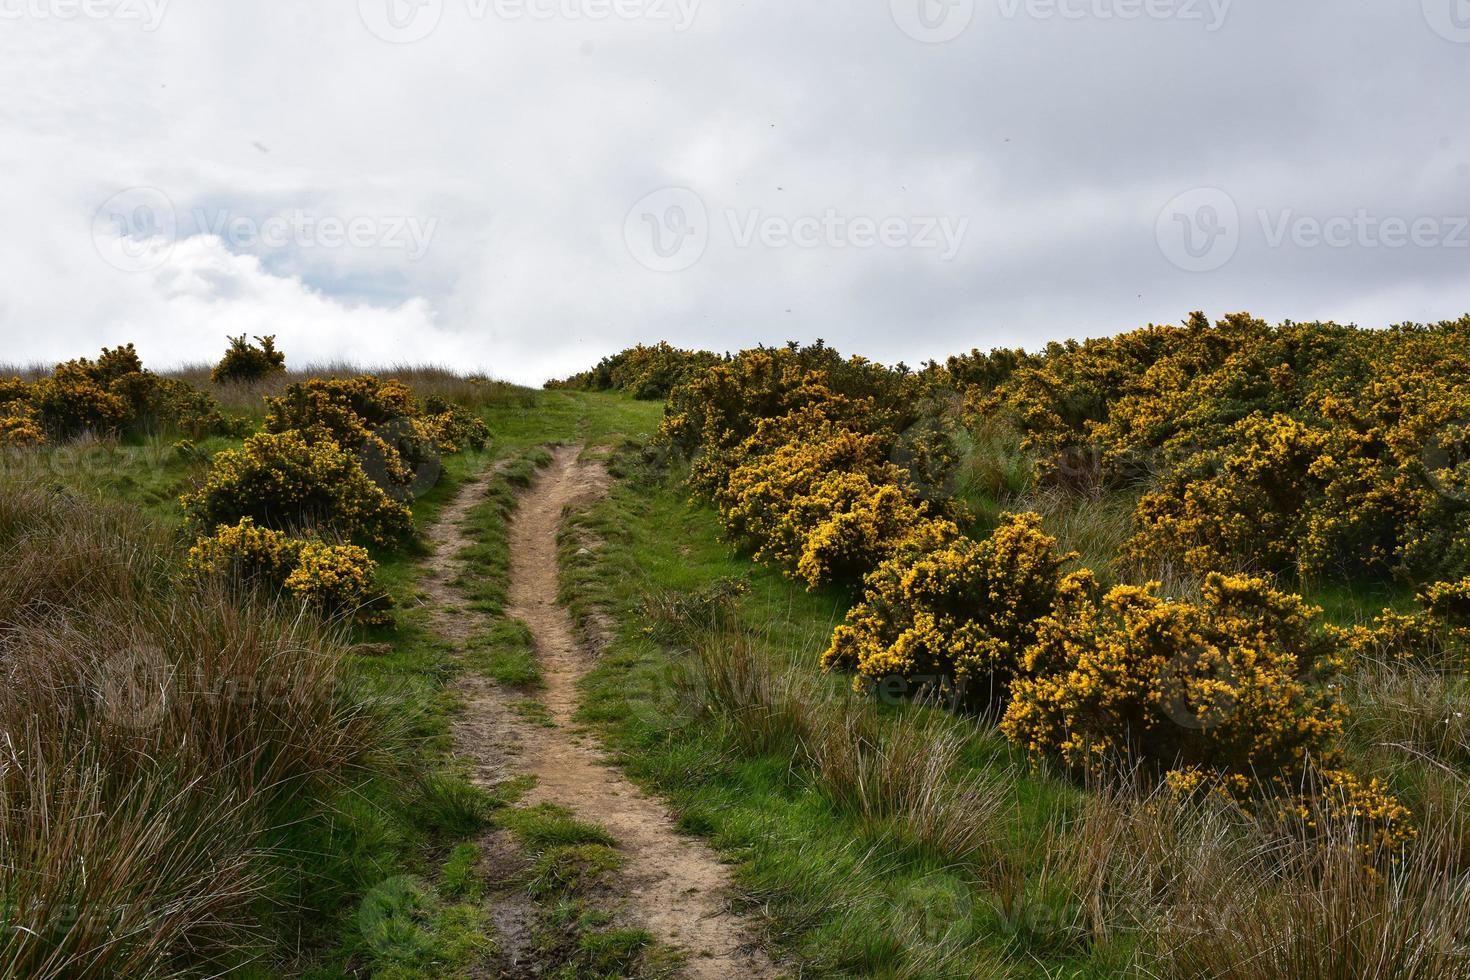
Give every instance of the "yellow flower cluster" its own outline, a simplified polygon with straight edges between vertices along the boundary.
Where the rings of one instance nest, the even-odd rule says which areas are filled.
[[[421,409],[410,388],[400,382],[367,375],[352,378],[312,379],[288,386],[278,398],[268,398],[264,431],[272,433],[301,432],[309,441],[330,440],[345,449],[356,451],[392,496],[406,501],[413,491],[417,474],[434,465],[439,455],[458,453],[462,448],[483,449],[490,437],[484,421],[462,408],[432,397]]]
[[[1196,767],[1215,773],[1270,775],[1298,771],[1309,754],[1321,755],[1341,731],[1346,710],[1321,681],[1323,673],[1339,666],[1332,638],[1316,625],[1317,610],[1255,578],[1214,574],[1207,579],[1200,602],[1158,597],[1155,587],[1118,586],[1099,598],[1093,588],[1066,589],[1054,612],[1038,624],[1036,643],[1026,651],[1001,728],[1007,736],[1037,757],[1054,756],[1076,770],[1098,770],[1112,764],[1148,761],[1168,767]]]
[[[1410,812],[1377,777],[1365,780],[1346,770],[1324,769],[1316,771],[1310,783],[1313,792],[1299,794],[1280,811],[1282,816],[1294,822],[1299,820],[1308,830],[1324,831],[1323,823],[1351,829],[1355,836],[1357,846],[1365,857],[1396,854],[1419,835]]]
[[[1332,628],[1352,661],[1363,659],[1384,663],[1416,662],[1432,667],[1447,665],[1470,668],[1470,577],[1458,581],[1435,583],[1418,594],[1419,608],[1410,613],[1402,613],[1386,608],[1368,625],[1357,625],[1344,629]]]
[[[387,423],[417,417],[419,412],[411,389],[397,380],[381,381],[373,376],[365,375],[351,378],[315,378],[288,386],[279,397],[268,398],[264,430],[270,432],[323,430],[340,445],[356,448],[373,432]]]
[[[230,581],[284,592],[330,616],[346,616],[366,624],[387,623],[391,599],[373,585],[377,566],[365,549],[352,545],[330,544],[314,538],[300,538],[259,526],[248,516],[234,525],[221,525],[212,536],[199,538],[188,555],[188,566],[199,575],[224,577]]]
[[[705,453],[696,466],[704,486],[709,487],[729,537],[760,560],[776,564],[812,588],[830,581],[853,583],[896,552],[907,549],[927,550],[941,545],[959,533],[953,522],[935,514],[909,487],[903,469],[888,461],[884,437],[851,430],[833,421],[822,406],[808,405],[780,418],[760,420],[753,434],[732,450]]]
[[[132,434],[174,428],[196,436],[233,433],[238,426],[223,414],[213,399],[177,379],[165,378],[145,370],[132,345],[104,350],[96,361],[83,358],[57,365],[51,374],[30,384],[18,379],[0,382],[0,445],[34,445],[49,441],[65,441],[87,432]]]
[[[976,704],[1002,695],[1019,669],[1024,653],[1035,643],[1037,622],[1052,611],[1060,591],[1074,586],[1061,574],[1062,565],[1076,556],[1057,553],[1056,540],[1043,532],[1037,514],[1006,514],[995,532],[981,542],[961,538],[930,553],[893,558],[866,577],[864,598],[836,629],[822,663],[828,669],[856,670],[862,684],[892,678],[936,680]]]
[[[1056,482],[1141,488],[1130,554],[1145,568],[1171,558],[1200,573],[1247,568],[1343,582],[1396,574],[1422,584],[1470,575],[1470,528],[1461,517],[1470,494],[1470,320],[1369,330],[1320,323],[1273,326],[1239,313],[1214,324],[1195,313],[1182,327],[1149,327],[1111,338],[1048,347],[1037,359],[1002,358],[1002,381],[970,392],[973,410],[1012,420],[1025,434],[1025,446],[1038,454],[1038,477]]]
[[[392,499],[366,475],[358,458],[324,435],[311,442],[300,432],[290,431],[282,433],[261,433],[248,439],[240,450],[227,450],[216,455],[204,485],[180,498],[187,516],[197,530],[235,524],[248,516],[264,527],[289,531],[321,529],[374,545],[387,546],[404,539],[411,531],[411,514],[406,506]]]
[[[924,552],[941,546],[959,534],[956,524],[919,495],[906,469],[894,463],[896,426],[911,419],[923,383],[905,368],[889,369],[858,358],[845,359],[819,342],[811,347],[759,348],[718,360],[671,391],[660,439],[692,457],[689,488],[715,502],[729,537],[760,560],[771,562],[813,588],[827,582],[855,583],[880,563],[903,550]],[[937,456],[927,452],[923,462],[933,467]]]
[[[7,380],[0,378],[0,448],[13,447],[30,447],[44,444],[47,440],[37,412],[30,402],[32,386],[18,377]]]

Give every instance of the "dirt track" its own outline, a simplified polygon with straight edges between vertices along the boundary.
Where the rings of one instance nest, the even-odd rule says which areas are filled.
[[[516,696],[483,676],[466,676],[458,686],[466,707],[455,729],[456,752],[472,761],[479,782],[490,787],[513,775],[530,773],[537,781],[526,802],[554,802],[582,819],[605,827],[617,840],[627,862],[614,897],[622,918],[647,930],[662,943],[687,953],[686,973],[692,978],[777,977],[776,967],[756,949],[750,924],[728,908],[729,871],[703,842],[679,834],[663,803],[646,795],[612,767],[590,738],[575,733],[573,720],[578,704],[577,684],[591,665],[568,612],[556,601],[558,581],[557,536],[565,509],[593,501],[605,491],[608,478],[600,463],[580,461],[578,448],[563,447],[520,500],[510,535],[511,574],[509,615],[528,624],[545,682],[544,700],[555,726],[529,724],[506,707]],[[436,630],[458,648],[489,623],[485,615],[468,609],[454,582],[462,569],[456,555],[470,541],[462,525],[494,474],[487,473],[466,485],[429,536],[436,549],[425,590]],[[515,961],[530,940],[514,933],[528,925],[526,910],[507,907],[493,910],[506,956]]]

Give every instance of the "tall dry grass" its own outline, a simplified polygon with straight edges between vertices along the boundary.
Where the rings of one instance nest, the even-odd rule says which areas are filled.
[[[965,747],[972,736],[964,724],[923,709],[883,718],[870,703],[840,701],[823,713],[809,743],[809,757],[818,785],[837,805],[901,839],[908,839],[942,860],[972,860],[999,841],[1008,804],[1007,779],[998,775],[960,774]]]
[[[1406,854],[1391,862],[1366,859],[1361,829],[1319,813],[1313,831],[1283,838],[1263,835],[1233,861],[1221,862],[1213,875],[1197,875],[1196,893],[1157,921],[1153,931],[1159,974],[1170,977],[1221,980],[1460,980],[1470,976],[1470,879],[1461,860],[1467,814],[1462,810],[1436,814]]]
[[[788,646],[742,628],[732,605],[742,590],[718,587],[693,595],[658,596],[644,606],[654,632],[668,641],[688,643],[682,668],[672,679],[685,716],[710,719],[743,754],[787,756],[839,808],[855,816],[872,834],[913,844],[943,860],[972,860],[997,840],[1008,798],[1004,776],[961,775],[962,758],[974,728],[970,722],[927,709],[886,714],[869,698],[857,696],[812,669],[821,640]],[[771,653],[785,648],[790,657]]]
[[[176,575],[176,541],[134,512],[8,482],[0,487],[0,735],[0,977],[162,977],[228,969],[261,952],[265,908],[281,866],[264,850],[286,817],[322,808],[368,767],[376,765],[383,728],[368,700],[344,684],[337,666],[345,647],[326,627],[278,607],[240,604],[238,597],[197,587]]]
[[[1470,819],[1464,793],[1450,795],[1424,813],[1420,837],[1400,854],[1380,852],[1363,827],[1322,805],[1306,821],[1278,822],[1265,812],[1258,819],[1216,798],[1178,799],[1162,789],[1140,793],[1131,785],[1095,787],[1080,811],[1056,822],[1034,847],[1038,861],[1030,874],[1002,882],[997,893],[1004,919],[1014,925],[1016,943],[1032,949],[1127,949],[1130,975],[1185,980],[1454,980],[1470,976],[1470,883],[1465,862],[1466,821]]]

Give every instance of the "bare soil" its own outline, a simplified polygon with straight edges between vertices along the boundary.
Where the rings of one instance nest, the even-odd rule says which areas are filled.
[[[558,602],[557,536],[566,510],[590,504],[604,493],[609,479],[600,462],[580,460],[578,447],[562,447],[520,500],[510,533],[511,576],[508,614],[530,627],[545,684],[544,700],[554,726],[526,722],[507,706],[520,696],[469,670],[457,684],[465,706],[455,728],[456,751],[472,764],[476,780],[488,788],[522,773],[537,779],[525,801],[561,805],[582,820],[604,826],[617,840],[626,864],[609,897],[619,919],[648,930],[660,943],[686,953],[685,973],[696,980],[737,977],[755,980],[779,976],[777,968],[758,948],[751,923],[730,909],[731,882],[728,867],[702,842],[679,833],[665,805],[641,791],[613,767],[593,739],[576,729],[574,717],[579,704],[578,684],[593,660],[579,640],[570,614]],[[463,569],[457,555],[471,540],[463,525],[495,473],[488,471],[465,485],[428,536],[435,549],[423,589],[434,629],[459,649],[489,622],[485,614],[469,609],[455,582]],[[529,897],[509,887],[495,896],[491,916],[501,931],[501,976],[535,976],[534,905]],[[483,843],[494,865],[513,864],[504,838],[494,834]]]

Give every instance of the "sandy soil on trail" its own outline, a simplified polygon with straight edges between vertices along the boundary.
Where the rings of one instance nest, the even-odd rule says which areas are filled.
[[[455,731],[456,751],[473,761],[478,779],[488,786],[523,771],[535,775],[538,785],[527,795],[527,803],[554,802],[613,833],[627,861],[616,890],[623,915],[665,944],[688,953],[686,972],[691,978],[772,978],[780,972],[755,946],[750,924],[728,908],[729,871],[704,843],[678,833],[668,811],[611,767],[591,738],[575,734],[572,720],[578,705],[577,683],[588,669],[590,658],[579,642],[570,614],[556,601],[558,586],[557,536],[565,509],[595,500],[606,488],[607,478],[601,464],[578,461],[579,449],[564,446],[521,499],[510,531],[511,577],[509,614],[530,626],[545,682],[544,701],[556,727],[527,724],[505,707],[508,693],[487,678],[465,675],[458,687],[466,705]],[[487,473],[466,485],[428,536],[436,549],[424,589],[436,631],[460,647],[486,623],[484,615],[467,609],[453,581],[461,569],[455,555],[468,541],[462,526],[470,509],[480,500],[493,473]],[[511,963],[530,953],[526,936],[513,934],[529,925],[521,909],[499,908],[494,915]]]

